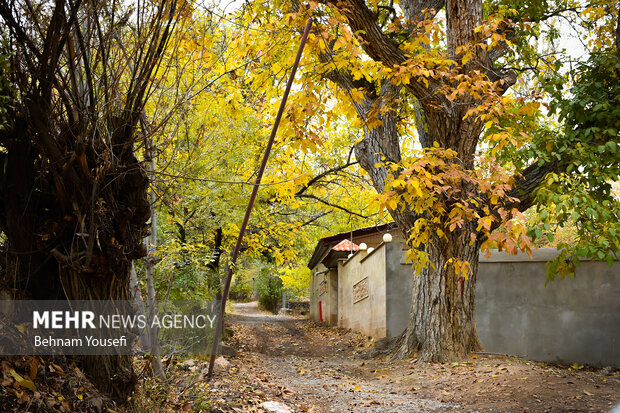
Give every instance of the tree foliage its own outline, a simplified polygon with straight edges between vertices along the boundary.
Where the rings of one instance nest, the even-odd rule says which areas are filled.
[[[260,22],[260,29],[280,34],[287,29],[293,34],[309,14],[317,20],[317,28],[308,41],[313,54],[305,59],[306,75],[299,81],[301,90],[312,90],[298,105],[294,120],[305,126],[339,114],[364,135],[355,144],[355,158],[369,175],[381,206],[387,210],[409,239],[410,255],[420,276],[414,278],[412,318],[402,341],[401,356],[420,348],[422,358],[440,360],[454,358],[478,347],[473,316],[475,282],[479,250],[494,247],[514,252],[531,250],[543,232],[549,235],[551,222],[560,226],[575,225],[580,240],[569,249],[595,259],[612,259],[617,252],[615,211],[618,204],[611,191],[617,157],[613,152],[618,137],[616,76],[617,46],[614,41],[618,12],[616,3],[604,0],[585,5],[567,0],[518,2],[502,1],[384,1],[342,0],[288,5],[278,1],[247,6],[239,15],[249,21]],[[560,20],[565,21],[592,52],[590,63],[573,62],[570,55],[558,47],[561,31]],[[569,245],[561,244],[565,251],[550,267],[550,272],[572,272],[573,265],[559,265],[567,260]],[[277,47],[273,35],[252,42],[262,51]],[[523,213],[537,204],[542,222],[529,224]],[[295,130],[299,143],[318,141],[311,130],[305,134]],[[268,54],[267,62],[280,62],[277,52]],[[283,43],[282,49],[290,47],[294,34]],[[592,69],[602,74],[598,83]],[[577,66],[579,75],[567,69]]]
[[[172,50],[164,57],[168,69],[158,77],[159,83],[149,106],[149,128],[156,135],[158,176],[154,185],[158,198],[160,240],[158,272],[158,290],[162,297],[208,297],[218,294],[221,277],[245,210],[254,175],[279,102],[286,66],[269,60],[271,51],[261,51],[247,41],[253,32],[239,33],[239,26],[227,24],[217,10],[207,13],[196,10],[184,21],[185,29],[179,32],[179,48],[183,53]],[[295,110],[310,91],[299,89],[294,92],[269,164],[245,241],[244,252],[253,259],[280,266],[282,273],[298,272],[300,258],[304,260],[318,235],[359,225],[361,219],[373,214],[368,202],[370,188],[366,180],[361,178],[351,155],[355,135],[348,132],[342,118],[334,116],[311,128],[321,132],[322,151],[315,151],[316,143],[293,137],[309,130],[298,124]],[[180,109],[161,127],[157,126],[170,112],[168,97],[172,92]],[[278,54],[278,58],[292,60],[294,52],[294,48]],[[291,287],[300,293],[299,282],[291,278]]]

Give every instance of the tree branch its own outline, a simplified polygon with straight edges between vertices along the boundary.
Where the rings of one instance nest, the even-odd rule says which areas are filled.
[[[353,165],[358,164],[358,161],[351,161],[352,154],[354,149],[353,146],[350,150],[347,161],[345,164],[332,168],[321,173],[312,178],[295,193],[295,196],[301,196],[309,187],[317,182],[326,176],[343,170]]]
[[[331,5],[340,10],[346,17],[353,32],[359,35],[364,42],[363,47],[370,57],[377,61],[382,61],[387,67],[393,67],[402,63],[406,60],[405,54],[401,51],[397,42],[393,40],[381,30],[376,20],[376,13],[373,13],[367,6],[364,0],[340,0]]]
[[[373,215],[367,216],[363,215],[352,211],[342,206],[335,204],[311,194],[300,194],[295,197],[302,198],[312,199],[331,207],[338,209],[347,213],[351,215],[357,216],[361,218],[366,219],[371,218],[369,217]]]
[[[522,173],[515,178],[515,183],[514,188],[507,192],[506,197],[515,198],[518,200],[502,205],[498,205],[496,209],[492,209],[492,214],[496,217],[491,226],[491,232],[500,227],[504,222],[497,211],[500,206],[509,211],[515,208],[521,213],[533,206],[536,200],[536,191],[540,186],[545,177],[550,173],[558,172],[560,169],[560,163],[556,160],[544,163],[541,167],[536,162],[527,167]]]
[[[306,221],[300,225],[299,226],[300,228],[310,224],[315,221],[327,215],[331,214],[331,211],[327,211],[317,215]]]

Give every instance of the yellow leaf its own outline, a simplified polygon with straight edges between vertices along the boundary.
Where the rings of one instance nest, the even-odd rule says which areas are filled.
[[[12,377],[18,382],[22,380],[24,380],[24,378],[17,373],[14,369],[12,369],[9,371]]]
[[[462,61],[463,65],[464,65],[469,61],[471,60],[473,56],[472,52],[468,52],[463,56]]]
[[[37,389],[34,383],[30,380],[25,379],[17,383],[20,385],[20,386],[28,389],[32,391],[32,392],[36,392],[37,390]]]
[[[490,129],[492,127],[493,123],[493,121],[491,120],[489,121],[487,121],[485,125],[486,130],[487,129]]]
[[[419,184],[417,181],[413,181],[411,184],[417,196],[422,197],[423,193],[422,192]]]
[[[13,369],[11,369],[10,372],[11,375],[16,381],[19,386],[26,388],[34,392],[38,391],[37,390],[36,387],[32,381],[30,380],[25,379],[21,376]]]

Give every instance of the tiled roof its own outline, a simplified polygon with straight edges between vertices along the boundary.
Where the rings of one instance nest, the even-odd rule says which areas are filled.
[[[398,228],[394,222],[390,222],[390,223],[348,231],[323,238],[318,241],[314,251],[310,260],[308,263],[308,268],[313,269],[317,264],[323,260],[330,251],[330,246],[334,243],[340,242],[341,240],[359,237],[371,234],[380,234],[393,229]]]
[[[332,248],[332,250],[339,251],[357,251],[359,250],[359,246],[348,239],[344,239]]]

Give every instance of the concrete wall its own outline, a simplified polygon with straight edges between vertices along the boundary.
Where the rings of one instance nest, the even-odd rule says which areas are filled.
[[[405,263],[404,256],[401,243],[396,242],[384,244],[386,251],[386,296],[387,300],[386,323],[386,337],[396,337],[400,335],[408,325],[411,306],[412,294],[411,294],[413,271],[411,264]]]
[[[385,270],[386,250],[383,245],[379,245],[375,250],[368,254],[364,251],[360,251],[346,261],[340,261],[338,268],[339,296],[338,319],[338,325],[345,328],[350,328],[372,337],[378,338],[386,336],[386,295]],[[354,301],[354,287],[367,278],[368,297]]]
[[[525,254],[514,256],[495,251],[490,258],[480,257],[476,293],[476,307],[475,314],[480,340],[486,351],[515,355],[530,359],[570,364],[577,362],[582,364],[620,367],[620,263],[616,262],[612,268],[601,262],[582,261],[575,278],[554,281],[546,287],[545,263],[557,255],[557,250],[541,249],[535,252],[533,261]],[[337,269],[313,276],[311,292],[311,317],[318,321],[318,300],[323,302],[323,316],[330,324],[353,329],[376,338],[397,336],[406,328],[411,308],[411,293],[412,271],[411,264],[405,262],[401,243],[378,244],[373,253],[359,252],[347,260],[340,261]],[[353,296],[354,285],[367,277],[369,296],[354,303]],[[319,265],[314,273],[326,270]]]
[[[596,366],[620,366],[620,263],[616,262],[612,268],[601,262],[582,261],[575,277],[550,283],[545,287],[545,263],[557,255],[556,249],[541,249],[533,253],[533,261],[525,254],[513,256],[495,251],[490,258],[480,257],[476,295],[476,316],[479,338],[486,351],[510,354],[530,359],[570,364],[574,362]]]
[[[338,273],[337,268],[328,269],[322,264],[320,264],[312,271],[310,291],[310,318],[318,322],[320,321],[319,312],[319,301],[321,304],[322,321],[330,325],[337,325],[338,321]]]
[[[310,318],[316,321],[319,321],[318,301],[323,303],[327,301],[327,286],[329,275],[329,270],[321,264],[318,264],[312,271],[310,290]],[[325,313],[323,307],[323,315]]]

